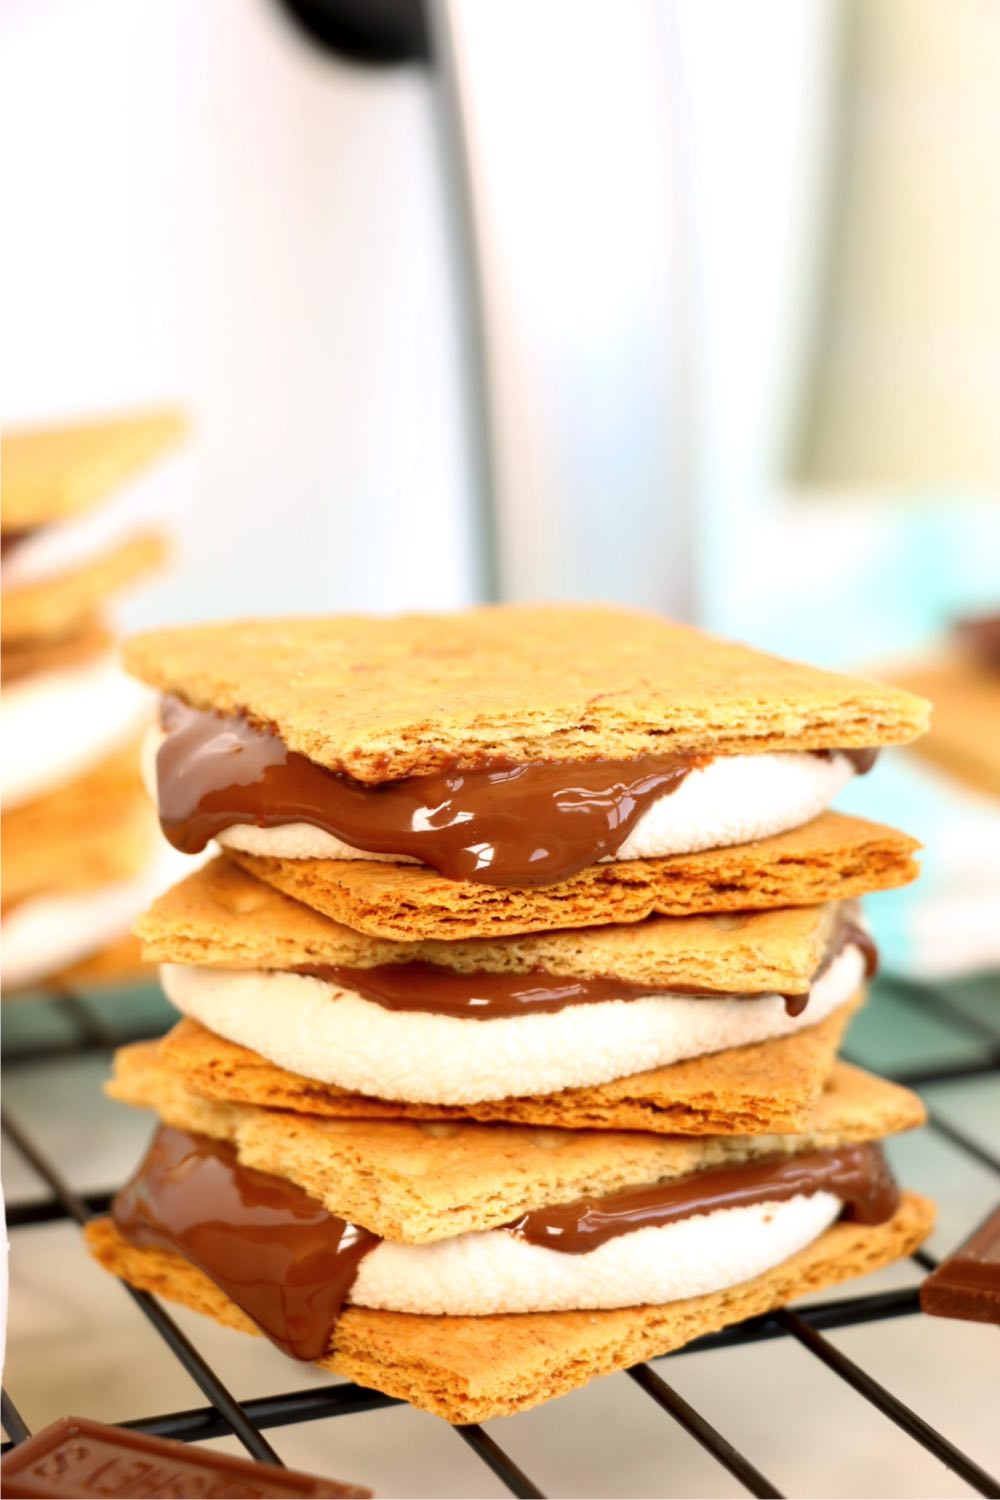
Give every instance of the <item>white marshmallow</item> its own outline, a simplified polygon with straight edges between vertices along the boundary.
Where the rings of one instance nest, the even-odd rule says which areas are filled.
[[[393,1011],[322,979],[291,973],[165,965],[160,972],[165,993],[178,1009],[220,1035],[301,1076],[381,1098],[444,1104],[463,1104],[598,1084],[693,1057],[789,1034],[818,1023],[851,998],[863,982],[866,961],[857,946],[847,945],[814,984],[805,1011],[791,1018],[777,994],[743,1001],[664,994],[567,1006],[561,1011],[488,1020],[465,1019],[417,1011]]]
[[[67,518],[47,523],[22,538],[2,561],[2,579],[4,591],[48,581],[103,557],[135,533],[150,509],[146,492],[151,488],[148,484],[142,486],[133,484],[118,494]]]
[[[612,1308],[645,1304],[657,1305],[725,1289],[763,1273],[814,1241],[837,1219],[843,1205],[834,1195],[824,1191],[789,1199],[714,1210],[659,1227],[645,1227],[614,1238],[595,1249],[578,1255],[531,1244],[503,1229],[471,1233],[429,1244],[413,1245],[383,1241],[362,1259],[349,1301],[366,1307],[432,1315],[480,1315],[555,1310]]]
[[[127,933],[140,912],[168,886],[191,870],[191,862],[168,847],[162,847],[144,871],[131,879],[86,890],[42,895],[18,903],[4,915],[0,956],[0,981],[6,987],[19,988],[36,984],[52,973],[88,957]]]
[[[142,729],[152,714],[154,699],[150,691],[122,673],[112,653],[74,667],[40,673],[14,682],[4,690],[0,706],[0,787],[6,807],[34,799],[87,771]]]
[[[639,821],[616,855],[617,859],[649,858],[735,845],[766,837],[804,824],[822,812],[855,774],[852,762],[842,755],[827,757],[804,752],[783,752],[720,757],[691,772],[674,792],[659,799]]]

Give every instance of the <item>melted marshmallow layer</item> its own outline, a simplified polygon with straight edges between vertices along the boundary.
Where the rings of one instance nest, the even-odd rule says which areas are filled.
[[[645,1227],[616,1237],[583,1254],[570,1254],[527,1242],[502,1229],[471,1233],[420,1246],[383,1241],[363,1258],[348,1299],[353,1303],[372,1308],[431,1315],[470,1315],[654,1305],[719,1291],[758,1276],[811,1243],[838,1218],[843,1205],[835,1195],[823,1191],[779,1201],[719,1209],[663,1226]]]
[[[765,995],[749,1000],[662,994],[568,1006],[560,1011],[482,1021],[424,1012],[391,1010],[325,980],[289,972],[164,965],[160,972],[165,993],[178,1009],[224,1038],[252,1049],[275,1065],[308,1078],[380,1098],[442,1104],[466,1104],[603,1083],[685,1059],[782,1036],[816,1024],[853,997],[865,978],[865,957],[857,946],[848,943],[813,983],[805,1010],[797,1017],[788,1016],[781,996]]]

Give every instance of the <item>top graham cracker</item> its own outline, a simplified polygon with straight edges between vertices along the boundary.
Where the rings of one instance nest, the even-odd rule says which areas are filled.
[[[126,664],[139,678],[204,710],[242,713],[276,731],[289,748],[362,782],[377,783],[447,769],[474,769],[509,762],[622,759],[646,753],[714,753],[871,747],[910,741],[926,728],[928,704],[901,690],[783,660],[644,613],[604,606],[492,606],[459,613],[372,617],[282,618],[150,631],[126,644]]]
[[[70,426],[7,430],[2,439],[2,528],[4,532],[27,530],[70,518],[108,497],[119,486],[176,443],[184,433],[185,421],[180,413],[170,409],[150,411],[116,419],[92,421]]]

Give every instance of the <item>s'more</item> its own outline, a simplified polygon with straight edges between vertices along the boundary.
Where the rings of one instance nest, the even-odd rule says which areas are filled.
[[[181,1019],[164,1039],[119,1053],[110,1093],[161,1118],[149,1155],[90,1238],[98,1260],[128,1279],[456,1422],[512,1413],[615,1369],[912,1252],[930,1229],[932,1206],[897,1187],[880,1143],[923,1118],[915,1096],[838,1062],[838,1046],[878,960],[858,898],[914,879],[917,843],[901,832],[832,811],[835,795],[887,748],[921,734],[928,705],[900,690],[778,659],[645,614],[599,606],[496,607],[449,615],[254,621],[149,632],[128,647],[130,669],[161,694],[161,718],[147,745],[147,776],[165,836],[182,852],[219,852],[150,907],[136,928]]]

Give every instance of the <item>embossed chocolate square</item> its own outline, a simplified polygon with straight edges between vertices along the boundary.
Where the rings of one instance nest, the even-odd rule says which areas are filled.
[[[2,1460],[3,1494],[8,1497],[64,1497],[81,1500],[91,1496],[152,1497],[172,1496],[251,1500],[262,1497],[371,1497],[371,1490],[126,1429],[79,1418],[63,1418],[9,1451]]]

